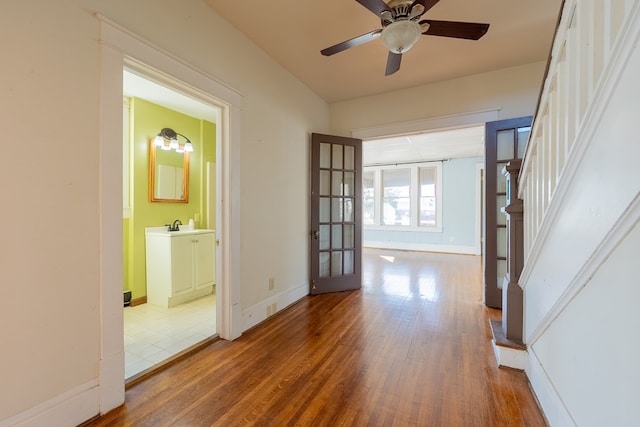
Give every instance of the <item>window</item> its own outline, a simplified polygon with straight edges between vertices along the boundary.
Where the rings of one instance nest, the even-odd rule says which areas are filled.
[[[363,200],[363,225],[373,225],[375,220],[374,211],[375,213],[374,188],[375,172],[370,170],[365,170],[362,175],[362,182],[363,190],[362,188]]]
[[[419,169],[419,226],[436,226],[436,209],[437,171],[435,167],[425,167]]]
[[[382,171],[383,191],[383,209],[382,224],[387,225],[411,225],[410,217],[411,211],[410,189],[411,183],[410,169],[389,169]]]
[[[442,169],[442,162],[430,162],[406,165],[388,166],[365,166],[363,173],[363,224],[369,228],[378,228],[419,229],[423,231],[441,231],[441,214],[442,210],[440,188]]]

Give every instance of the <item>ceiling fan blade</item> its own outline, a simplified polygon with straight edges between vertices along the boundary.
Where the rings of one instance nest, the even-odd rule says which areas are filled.
[[[382,30],[378,29],[342,42],[327,48],[321,50],[321,54],[325,56],[330,56],[337,53],[341,52],[352,47],[360,45],[378,38]]]
[[[385,2],[381,0],[356,0],[356,1],[375,14],[378,18],[383,11],[387,11],[392,12]]]
[[[420,21],[420,25],[425,23],[429,24],[429,28],[422,34],[428,35],[477,40],[482,37],[489,30],[489,24],[462,22],[430,20]]]
[[[390,51],[388,57],[386,68],[385,75],[386,76],[393,74],[399,70],[402,56],[402,54],[397,54],[393,52]]]
[[[439,0],[415,0],[411,5],[409,10],[413,10],[414,6],[418,4],[422,5],[424,9],[422,12],[414,16],[421,16],[439,2]]]

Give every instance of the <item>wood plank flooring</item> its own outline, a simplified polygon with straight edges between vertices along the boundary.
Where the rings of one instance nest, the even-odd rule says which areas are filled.
[[[363,290],[308,297],[249,331],[235,342],[219,341],[127,391],[125,405],[89,424],[93,426],[443,426],[546,426],[523,372],[497,368],[492,349],[488,319],[498,317],[499,313],[483,306],[481,302],[481,258],[472,256],[376,250],[366,249],[363,258]]]

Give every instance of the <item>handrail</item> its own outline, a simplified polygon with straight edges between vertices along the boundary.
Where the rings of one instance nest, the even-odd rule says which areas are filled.
[[[567,184],[571,170],[577,167],[580,156],[581,135],[589,121],[584,119],[591,114],[591,107],[607,77],[610,63],[615,59],[622,34],[632,15],[631,10],[638,7],[638,0],[564,0],[536,111],[519,178],[519,198],[523,199],[526,210],[524,228],[525,275],[529,258],[536,254],[536,241],[544,237],[546,226],[552,216],[554,205],[553,200],[559,188]]]

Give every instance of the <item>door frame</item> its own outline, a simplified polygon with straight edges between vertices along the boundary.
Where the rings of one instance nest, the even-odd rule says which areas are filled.
[[[221,119],[218,125],[217,163],[219,167],[220,199],[224,201],[217,207],[216,234],[221,243],[217,250],[220,308],[217,312],[217,327],[220,337],[233,340],[241,335],[240,276],[240,159],[242,94],[194,68],[182,60],[156,47],[105,17],[97,13],[100,29],[100,123],[99,146],[100,168],[99,175],[100,227],[100,344],[98,389],[100,413],[104,413],[124,403],[124,382],[123,311],[122,288],[123,281],[122,200],[123,195],[122,148],[122,84],[124,67],[141,70],[146,74],[153,72],[154,79],[166,86],[221,109]]]

